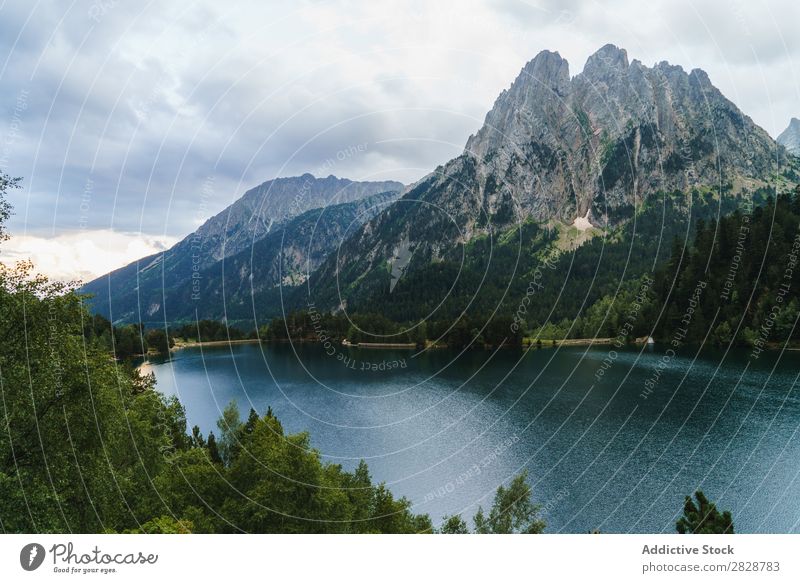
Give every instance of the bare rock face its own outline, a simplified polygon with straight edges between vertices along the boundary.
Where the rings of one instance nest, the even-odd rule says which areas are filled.
[[[608,44],[589,58],[582,72],[570,80],[567,62],[556,53],[543,52],[526,65],[509,90],[500,95],[481,129],[468,140],[464,155],[476,158],[478,180],[483,186],[489,214],[494,212],[499,201],[512,201],[516,218],[529,216],[542,221],[553,219],[568,223],[590,211],[589,219],[595,224],[624,221],[643,198],[657,191],[685,190],[698,185],[724,187],[732,193],[762,185],[774,166],[776,147],[771,138],[712,85],[706,73],[698,69],[688,72],[662,61],[651,69],[634,60],[631,64],[625,51]]]
[[[383,192],[400,192],[405,186],[395,181],[357,182],[333,176],[318,179],[309,173],[300,176],[270,180],[248,191],[226,209],[209,219],[195,232],[177,245],[175,252],[187,246],[202,247],[202,268],[206,267],[221,259],[240,252],[265,236],[276,227],[311,209],[352,202]]]
[[[437,260],[477,235],[510,227],[527,218],[540,222],[556,221],[572,226],[578,218],[582,227],[621,224],[630,218],[647,198],[659,192],[687,191],[704,186],[725,197],[764,186],[776,170],[777,143],[713,86],[706,73],[698,69],[688,72],[662,61],[651,68],[628,58],[627,51],[608,44],[589,58],[582,72],[571,78],[568,63],[557,52],[543,51],[526,64],[511,86],[500,94],[479,131],[468,139],[464,152],[414,185],[391,207],[363,226],[312,278],[312,288],[324,296],[325,283],[338,277],[343,296],[335,300],[345,304],[348,290],[369,286],[373,273],[389,266],[403,244],[413,250],[412,265]]]
[[[789,126],[778,136],[777,141],[778,143],[786,148],[788,152],[796,156],[800,156],[800,120],[796,118],[792,118]]]

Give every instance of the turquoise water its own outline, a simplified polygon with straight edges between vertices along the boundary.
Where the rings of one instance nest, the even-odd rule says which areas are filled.
[[[607,348],[538,349],[525,353],[506,350],[459,353],[445,350],[425,352],[336,348],[332,356],[317,346],[272,346],[252,344],[227,347],[182,349],[168,362],[143,365],[154,372],[161,392],[178,395],[186,408],[189,423],[209,432],[226,403],[236,399],[245,415],[250,406],[263,413],[269,405],[290,432],[309,430],[313,444],[327,460],[351,468],[362,458],[368,462],[373,478],[412,500],[415,512],[428,513],[437,524],[445,514],[460,513],[471,518],[479,504],[488,506],[498,485],[527,467],[536,501],[542,505],[548,532],[672,532],[685,495],[701,488],[720,508],[732,511],[737,532],[800,532],[800,391],[798,387],[799,353],[764,353],[755,361],[745,352],[668,355],[649,348],[610,352]]]

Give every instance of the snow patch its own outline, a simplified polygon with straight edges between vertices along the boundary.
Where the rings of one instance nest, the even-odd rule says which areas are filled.
[[[589,220],[589,216],[590,210],[586,210],[588,211],[584,217],[577,217],[574,221],[572,225],[582,232],[592,227],[592,225]]]

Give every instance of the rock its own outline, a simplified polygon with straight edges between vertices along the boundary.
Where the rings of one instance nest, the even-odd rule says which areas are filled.
[[[777,139],[778,143],[786,148],[788,152],[796,156],[800,156],[800,120],[793,117],[790,123],[786,130],[779,135]]]
[[[453,249],[480,234],[502,230],[528,218],[541,223],[557,222],[582,228],[621,224],[633,217],[645,200],[659,192],[688,191],[695,187],[706,187],[725,197],[764,186],[776,170],[776,142],[712,85],[708,75],[698,68],[689,72],[663,61],[650,68],[635,59],[630,63],[626,50],[607,44],[589,58],[582,72],[570,78],[569,65],[557,52],[543,51],[525,65],[510,87],[499,95],[479,131],[468,139],[463,153],[418,182],[392,207],[372,220],[342,246],[336,257],[330,257],[312,278],[312,291],[322,297],[333,297],[323,289],[337,274],[342,295],[331,301],[347,301],[349,293],[358,293],[358,286],[375,285],[367,275],[388,265],[402,242],[414,251],[411,265],[440,260]]]

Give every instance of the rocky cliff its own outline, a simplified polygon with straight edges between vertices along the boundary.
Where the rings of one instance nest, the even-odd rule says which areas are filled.
[[[714,87],[706,73],[696,68],[690,72],[665,62],[649,67],[636,60],[630,62],[626,51],[609,44],[590,57],[580,73],[571,78],[568,63],[556,52],[544,51],[526,64],[510,88],[501,93],[478,132],[468,139],[463,154],[439,168],[408,191],[395,205],[368,223],[322,266],[311,288],[321,292],[326,282],[338,273],[343,305],[354,288],[390,286],[391,266],[400,257],[412,256],[408,269],[458,253],[459,246],[478,236],[506,229],[524,220],[586,227],[618,225],[633,217],[643,201],[659,192],[688,192],[698,187],[717,197],[739,195],[766,185],[776,170],[777,143]]]
[[[796,156],[800,156],[800,119],[792,118],[789,126],[778,136],[777,141],[780,145],[784,146],[790,153]]]

